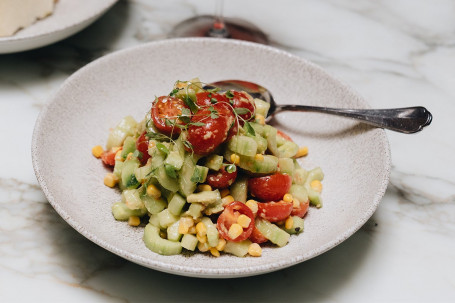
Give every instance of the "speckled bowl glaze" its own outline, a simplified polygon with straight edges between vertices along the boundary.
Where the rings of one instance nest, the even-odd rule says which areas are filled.
[[[109,128],[114,127],[126,114],[142,120],[155,97],[169,93],[175,81],[197,77],[206,82],[228,79],[242,79],[259,83],[270,89],[278,103],[321,105],[335,107],[367,108],[368,104],[351,89],[329,75],[316,65],[278,49],[257,44],[231,40],[195,38],[168,40],[151,43],[114,53],[90,63],[69,78],[42,111],[36,123],[32,145],[33,165],[39,182],[50,203],[63,218],[80,233],[102,247],[128,260],[156,270],[186,276],[220,278],[256,275],[288,267],[314,257],[340,244],[360,228],[375,211],[387,187],[390,167],[389,145],[384,130],[372,128],[348,119],[313,113],[281,113],[272,124],[289,134],[299,145],[309,146],[309,155],[298,161],[306,168],[321,166],[325,174],[323,196],[324,206],[320,209],[311,208],[305,219],[305,232],[297,236],[291,236],[289,244],[282,248],[265,247],[261,258],[248,257],[240,258],[225,254],[218,258],[205,254],[162,256],[149,251],[142,242],[143,230],[115,220],[111,213],[111,205],[120,199],[120,191],[103,186],[103,178],[108,169],[90,153],[92,147],[106,142]]]
[[[17,32],[14,36],[4,37],[0,37],[0,54],[5,53],[11,53],[28,50],[44,46],[66,38],[78,32],[88,26],[98,18],[113,5],[119,0],[101,0],[91,1],[83,3],[79,0],[59,0],[55,6],[53,14],[43,19],[36,22],[30,26]]]

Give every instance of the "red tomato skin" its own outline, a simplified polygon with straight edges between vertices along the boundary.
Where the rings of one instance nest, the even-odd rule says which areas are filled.
[[[284,133],[279,130],[277,130],[277,134],[284,138],[285,139],[289,141],[294,142],[291,137]]]
[[[286,174],[277,173],[272,175],[262,177],[252,178],[248,181],[248,188],[251,194],[257,198],[262,201],[276,201],[281,200],[286,193],[288,193],[292,184],[292,180],[290,176]]]
[[[233,184],[237,176],[237,170],[234,172],[230,173],[226,171],[224,166],[218,171],[211,171],[207,176],[206,181],[212,188],[221,189],[227,188]]]
[[[145,165],[150,157],[150,156],[148,153],[148,147],[149,141],[146,136],[146,132],[144,131],[141,135],[136,141],[136,149],[142,153],[142,158],[139,159],[142,165]]]
[[[219,103],[211,105],[218,113],[218,117],[214,119],[210,118],[210,113],[209,107],[202,108],[192,117],[191,122],[201,122],[205,124],[202,126],[189,125],[188,129],[188,134],[187,139],[191,144],[195,153],[202,155],[206,155],[212,152],[222,143],[227,139],[228,132],[234,120],[234,114],[226,108],[223,103]]]
[[[301,218],[303,218],[306,214],[308,212],[309,206],[309,200],[305,202],[300,202],[300,204],[298,208],[293,208],[291,214],[291,216],[297,216]]]
[[[278,201],[280,202],[274,202],[258,203],[258,211],[257,216],[266,220],[270,222],[277,222],[285,220],[286,218],[290,216],[293,209],[293,202]]]
[[[104,164],[110,166],[114,166],[115,164],[115,157],[117,150],[115,150],[115,151],[111,149],[111,150],[103,152],[102,156],[101,154],[101,159]]]
[[[234,91],[232,91],[233,95],[234,95],[232,99],[231,98],[231,102],[233,102],[233,107],[236,108],[245,108],[249,110],[249,112],[244,114],[239,115],[242,119],[239,120],[240,124],[243,126],[244,121],[242,120],[248,121],[252,119],[254,117],[255,113],[255,107],[253,99],[250,95],[244,92]]]
[[[229,241],[238,242],[248,239],[252,233],[254,226],[254,215],[250,208],[249,208],[243,203],[238,201],[234,201],[225,207],[225,210],[219,215],[217,222],[217,229],[222,238]],[[235,216],[234,211],[236,211],[247,216],[251,219],[249,226],[245,229],[243,229],[243,233],[233,240],[229,235],[228,232],[231,225],[237,222],[237,216]]]
[[[253,243],[257,243],[259,244],[264,243],[268,241],[268,239],[264,237],[264,235],[254,226],[253,230],[249,238]]]
[[[207,92],[202,92],[197,94],[196,93],[196,97],[197,101],[196,100],[197,105],[202,107],[214,105],[213,104],[211,100],[214,99],[219,103],[225,103],[226,105],[230,102],[226,96],[220,94]]]
[[[178,134],[181,132],[180,128],[170,125],[166,125],[165,120],[166,118],[170,120],[177,121],[176,117],[182,113],[182,108],[187,107],[183,100],[174,97],[168,96],[161,96],[156,99],[151,109],[151,117],[156,128],[162,133],[169,136],[172,134]],[[184,124],[179,122],[177,123]]]

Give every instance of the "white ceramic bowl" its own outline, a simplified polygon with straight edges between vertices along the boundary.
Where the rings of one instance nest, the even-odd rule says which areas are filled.
[[[26,28],[19,31],[12,36],[0,38],[0,54],[7,53],[11,53],[33,49],[47,45],[64,39],[78,32],[91,24],[113,5],[119,0],[101,0],[91,1],[69,0],[59,0],[56,5],[53,14],[37,22]]]
[[[197,76],[208,82],[225,79],[242,79],[256,82],[270,89],[278,103],[302,103],[335,107],[367,108],[368,104],[351,89],[330,76],[316,65],[278,49],[257,44],[229,40],[196,38],[160,41],[117,52],[92,62],[71,76],[42,111],[36,123],[32,145],[33,165],[39,182],[50,203],[68,223],[87,238],[108,250],[133,262],[158,270],[181,275],[203,277],[236,277],[260,274],[284,268],[312,258],[336,246],[357,231],[375,211],[387,187],[390,167],[390,155],[388,142],[384,130],[371,128],[348,119],[313,113],[282,113],[277,116],[275,126],[285,131],[299,144],[309,146],[309,155],[299,161],[308,169],[320,165],[325,173],[323,196],[324,206],[320,209],[311,208],[305,220],[305,232],[297,236],[292,236],[288,245],[282,248],[265,248],[261,258],[239,258],[224,254],[218,259],[205,254],[162,256],[149,251],[142,242],[143,229],[131,227],[124,222],[115,221],[111,213],[111,205],[120,199],[120,192],[103,185],[103,177],[108,170],[91,153],[91,147],[106,142],[109,129],[117,124],[123,116],[131,114],[138,120],[142,119],[156,96],[170,93],[174,81],[190,79]]]

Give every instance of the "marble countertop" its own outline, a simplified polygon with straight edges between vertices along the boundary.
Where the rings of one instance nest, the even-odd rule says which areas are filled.
[[[233,301],[294,302],[455,302],[455,121],[455,2],[448,0],[377,0],[286,0],[282,1],[236,0],[225,1],[225,14],[250,20],[269,34],[272,45],[315,62],[359,92],[374,107],[381,108],[420,105],[427,107],[435,116],[432,125],[419,134],[407,135],[387,132],[391,146],[393,167],[389,187],[377,211],[359,231],[341,245],[318,257],[293,267],[269,274],[248,278],[224,280],[205,280],[175,276],[148,269],[122,259],[99,247],[83,237],[66,224],[47,202],[36,180],[31,163],[30,145],[34,123],[41,108],[67,77],[84,65],[101,56],[119,49],[165,38],[174,25],[180,21],[199,14],[211,14],[214,9],[214,0],[170,1],[131,0],[119,2],[97,22],[79,34],[51,46],[27,52],[0,56],[0,138],[2,142],[0,180],[0,302],[127,302],[150,301],[157,302],[206,301],[229,302]]]

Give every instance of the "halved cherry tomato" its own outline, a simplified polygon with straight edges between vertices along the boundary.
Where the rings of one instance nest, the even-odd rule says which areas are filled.
[[[224,166],[222,167],[221,167],[219,171],[211,171],[207,176],[206,181],[212,188],[223,189],[228,187],[232,185],[235,180],[237,176],[237,170],[231,173],[230,173],[226,171]]]
[[[184,124],[176,117],[182,113],[182,108],[187,107],[183,100],[174,97],[168,96],[161,96],[156,99],[153,104],[151,111],[151,116],[154,124],[157,129],[161,132],[167,135],[175,134],[179,134],[181,129],[172,125],[166,124],[166,119],[179,124]]]
[[[234,120],[234,114],[222,103],[217,103],[210,106],[201,108],[197,113],[192,116],[191,122],[199,122],[204,124],[202,125],[190,125],[188,128],[188,134],[187,139],[192,146],[193,150],[196,154],[205,155],[212,152],[222,143],[226,140],[230,128]]]
[[[101,155],[101,159],[104,164],[110,166],[114,166],[115,164],[115,156],[117,152],[120,149],[112,149],[107,151],[106,151]]]
[[[288,136],[288,135],[284,133],[279,130],[277,130],[277,135],[278,135],[289,141],[293,142],[292,138]]]
[[[196,100],[197,105],[203,107],[212,105],[216,103],[224,103],[228,106],[229,101],[227,97],[223,95],[215,93],[207,92],[203,92],[196,94]]]
[[[235,201],[226,206],[224,210],[218,218],[217,223],[217,228],[220,234],[225,240],[237,242],[242,241],[250,237],[252,233],[254,226],[254,215],[249,207],[248,207],[243,203]],[[241,213],[249,217],[251,221],[247,228],[244,228],[242,233],[236,238],[232,239],[229,235],[229,229],[233,223],[237,223],[237,219]]]
[[[292,180],[290,176],[286,174],[277,173],[272,175],[262,177],[252,178],[248,181],[248,188],[251,194],[260,200],[265,201],[277,201],[282,199],[285,194],[289,191],[292,184]]]
[[[263,243],[268,241],[268,239],[264,237],[264,236],[254,225],[253,230],[249,238],[253,243],[259,243],[257,244]]]
[[[303,218],[307,212],[309,207],[309,200],[305,202],[300,202],[300,204],[298,208],[293,208],[291,214],[293,216],[297,216]]]
[[[148,153],[148,147],[149,141],[147,137],[146,138],[146,133],[145,130],[137,140],[136,143],[136,149],[140,152],[142,153],[142,157],[140,159],[141,164],[144,165],[148,162],[147,161],[150,157],[150,155]]]
[[[291,215],[293,208],[293,202],[278,201],[280,202],[274,202],[258,203],[258,209],[257,216],[258,216],[270,222],[278,222],[284,220]]]
[[[243,119],[240,119],[239,123],[243,126],[244,120],[249,121],[255,114],[255,107],[253,99],[250,95],[244,92],[235,91],[231,91],[233,95],[232,99],[230,100],[233,104],[234,109],[240,108],[244,108],[249,111],[238,115]]]

